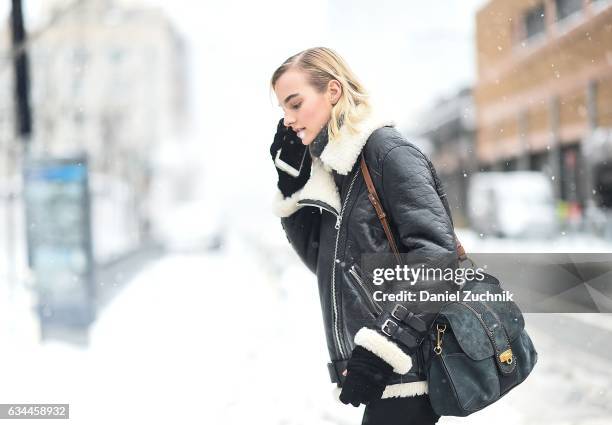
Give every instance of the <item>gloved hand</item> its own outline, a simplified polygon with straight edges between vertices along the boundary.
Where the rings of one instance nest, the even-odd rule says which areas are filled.
[[[302,188],[306,183],[310,176],[312,161],[311,155],[307,152],[300,173],[298,177],[294,177],[276,167],[278,175],[278,187],[284,197],[290,196]],[[297,135],[290,127],[285,127],[282,118],[278,124],[276,133],[274,137],[274,141],[270,147],[270,152],[273,162],[278,151],[283,145],[291,142],[298,143],[303,143]]]
[[[360,403],[367,404],[370,402],[381,398],[387,383],[393,372],[393,367],[379,357],[362,346],[356,345],[347,364],[346,378],[342,386],[342,390],[339,397],[341,402],[345,404],[351,404],[357,408]]]

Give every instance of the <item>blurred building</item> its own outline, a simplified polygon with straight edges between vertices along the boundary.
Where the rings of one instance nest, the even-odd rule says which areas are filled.
[[[492,0],[477,12],[477,52],[478,78],[474,95],[477,117],[476,145],[479,165],[485,169],[500,170],[543,170],[549,174],[555,185],[557,197],[577,214],[594,193],[597,201],[602,203],[598,192],[612,191],[612,178],[602,186],[597,183],[598,164],[603,158],[590,155],[588,147],[597,129],[612,129],[612,0]]]
[[[477,165],[474,148],[474,135],[475,123],[473,98],[471,88],[464,88],[451,97],[439,100],[428,110],[423,113],[419,121],[420,125],[416,132],[418,140],[425,142],[429,156],[434,164],[436,170],[444,185],[452,212],[455,225],[462,226],[466,224],[467,202],[467,191],[470,175],[477,170]]]
[[[94,218],[94,225],[101,229],[97,240],[121,233],[124,241],[111,241],[105,246],[132,248],[147,237],[151,212],[148,199],[154,170],[154,153],[165,144],[178,144],[187,124],[186,53],[183,40],[161,9],[139,5],[135,2],[118,0],[89,0],[78,2],[56,0],[41,5],[42,14],[48,16],[38,33],[34,30],[29,48],[32,111],[34,132],[31,142],[31,152],[38,156],[70,156],[84,151],[88,157],[100,206],[107,211]],[[0,125],[14,125],[6,120],[5,101],[0,106]],[[12,82],[2,90],[11,92]]]

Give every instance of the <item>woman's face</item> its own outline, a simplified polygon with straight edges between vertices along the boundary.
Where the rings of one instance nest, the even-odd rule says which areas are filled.
[[[298,134],[304,145],[310,144],[330,119],[332,107],[337,101],[341,93],[341,86],[337,80],[330,80],[326,92],[320,93],[308,83],[306,74],[299,70],[289,69],[277,81],[274,88],[279,104],[284,112],[284,125],[290,127]]]

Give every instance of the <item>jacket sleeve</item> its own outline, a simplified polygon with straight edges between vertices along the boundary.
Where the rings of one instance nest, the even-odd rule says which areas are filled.
[[[442,190],[438,188],[438,180],[432,165],[422,152],[410,145],[401,145],[393,148],[386,154],[382,162],[381,178],[382,182],[382,202],[399,237],[399,241],[406,251],[427,262],[436,263],[443,261],[454,260],[457,256],[456,245],[452,220],[440,195],[445,196]]]
[[[407,252],[431,266],[443,264],[450,266],[457,257],[456,245],[452,220],[448,206],[444,199],[444,194],[432,164],[418,149],[410,145],[399,145],[388,151],[381,162],[380,174],[376,185],[385,211],[389,217],[391,225],[398,238],[400,252]],[[373,326],[361,328],[355,337],[355,344],[362,346],[374,353],[393,366],[396,373],[406,373],[412,366],[412,360],[407,349],[389,338]]]
[[[289,216],[281,218],[281,223],[289,242],[303,262],[312,272],[316,274],[319,245],[319,241],[321,218],[321,214],[318,209],[310,207],[303,207],[298,209]]]

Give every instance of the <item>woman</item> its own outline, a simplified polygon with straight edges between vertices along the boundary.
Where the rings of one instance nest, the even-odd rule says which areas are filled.
[[[452,222],[440,183],[430,162],[419,149],[404,139],[391,123],[376,117],[365,89],[340,56],[331,49],[319,47],[303,51],[287,59],[273,74],[270,84],[285,114],[278,126],[270,151],[273,161],[280,148],[296,140],[308,146],[308,151],[298,176],[293,176],[278,168],[278,191],[275,208],[290,243],[308,268],[317,276],[328,347],[331,362],[328,366],[332,380],[341,389],[340,400],[347,405],[367,404],[362,424],[435,424],[439,418],[430,405],[423,359],[417,349],[399,343],[376,326],[377,312],[368,298],[372,295],[363,284],[359,263],[363,254],[390,252],[390,246],[380,221],[370,201],[360,166],[360,157],[364,158],[390,223],[393,235],[400,251],[431,259],[452,256],[456,259],[456,247]]]

